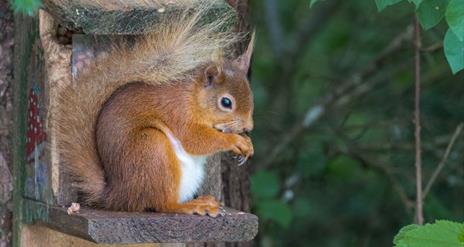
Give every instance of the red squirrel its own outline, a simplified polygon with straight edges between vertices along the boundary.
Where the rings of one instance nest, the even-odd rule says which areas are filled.
[[[153,210],[157,212],[194,214],[216,216],[219,212],[219,204],[213,196],[203,196],[193,199],[205,176],[204,165],[208,156],[218,152],[231,151],[244,157],[253,156],[253,146],[250,138],[242,133],[253,130],[253,96],[246,76],[249,66],[253,45],[251,41],[244,54],[235,59],[230,59],[225,55],[232,44],[237,41],[239,35],[226,26],[230,24],[226,17],[207,22],[203,20],[210,7],[201,2],[191,10],[161,18],[151,34],[141,36],[133,45],[121,45],[114,48],[105,57],[98,59],[78,76],[75,81],[61,92],[54,113],[54,126],[56,130],[57,146],[65,167],[74,180],[74,184],[83,195],[85,203],[112,210],[127,211],[138,211]]]

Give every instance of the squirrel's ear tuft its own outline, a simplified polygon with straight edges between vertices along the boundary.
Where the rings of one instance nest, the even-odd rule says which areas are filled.
[[[214,84],[212,83],[216,83],[219,81],[221,72],[217,65],[210,65],[205,69],[204,76],[204,80],[205,86],[210,86]]]
[[[254,46],[255,35],[255,31],[253,31],[251,38],[251,39],[246,50],[243,54],[233,61],[234,64],[241,70],[246,73],[248,72],[250,65],[252,55]]]

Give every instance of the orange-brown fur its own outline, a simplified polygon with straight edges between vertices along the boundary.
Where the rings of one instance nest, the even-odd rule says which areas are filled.
[[[238,118],[244,122],[235,126],[234,133],[252,130],[251,112],[252,108],[251,93],[244,73],[234,69],[235,77],[226,78],[225,73],[217,74],[211,86],[205,86],[208,79],[201,68],[198,79],[154,86],[138,82],[127,85],[120,89],[107,101],[98,118],[96,133],[98,151],[107,177],[105,204],[109,208],[121,210],[140,211],[149,208],[162,212],[185,212],[187,205],[179,205],[178,190],[180,175],[179,164],[169,141],[164,132],[167,127],[181,142],[188,153],[194,155],[209,155],[222,151],[233,150],[239,154],[249,156],[254,152],[249,139],[238,134],[221,132],[214,128],[215,124],[231,122]],[[217,114],[215,104],[203,106],[201,105],[211,99],[216,102],[215,96],[227,91],[240,101],[234,114]]]
[[[207,7],[201,5],[194,15],[180,15],[165,21],[163,29],[145,37],[132,47],[120,47],[95,64],[76,79],[75,84],[64,90],[60,96],[54,124],[57,134],[58,149],[70,174],[74,177],[76,186],[84,195],[87,203],[115,210],[136,211],[151,209],[162,212],[191,213],[217,215],[219,205],[213,197],[205,196],[183,203],[179,203],[180,164],[166,133],[172,133],[181,143],[186,152],[192,155],[210,155],[217,152],[230,150],[244,156],[252,156],[253,148],[250,138],[239,134],[253,128],[252,115],[253,108],[252,95],[246,76],[251,52],[250,47],[245,54],[232,61],[225,58],[212,59],[212,54],[222,54],[218,49],[224,51],[231,33],[217,34],[218,22],[199,29],[195,27]],[[218,98],[225,93],[235,98],[234,112],[223,112],[218,107]]]

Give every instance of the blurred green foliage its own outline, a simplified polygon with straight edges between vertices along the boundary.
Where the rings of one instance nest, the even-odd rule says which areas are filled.
[[[252,1],[252,17],[257,26],[258,33],[253,68],[252,84],[255,95],[255,128],[253,135],[256,150],[251,181],[254,212],[261,216],[258,246],[392,246],[394,237],[403,226],[413,223],[415,190],[413,110],[414,112],[414,43],[411,35],[393,51],[388,49],[396,39],[411,31],[415,12],[426,30],[422,32],[422,144],[424,187],[440,161],[457,126],[464,121],[464,88],[463,84],[464,72],[452,73],[444,52],[443,41],[449,28],[444,10],[435,13],[436,5],[445,6],[447,1],[422,0],[410,3],[406,1],[374,1],[356,0],[348,1],[326,0],[310,6],[314,1],[305,0],[285,1]],[[454,145],[444,168],[424,202],[426,222],[433,222],[436,218],[464,222],[464,142],[462,134]],[[323,110],[320,117],[307,127],[302,127],[303,120],[316,105]],[[464,54],[456,48],[456,56]]]
[[[17,13],[21,13],[29,15],[33,15],[39,8],[41,6],[42,2],[41,0],[10,0],[12,3],[13,8]]]

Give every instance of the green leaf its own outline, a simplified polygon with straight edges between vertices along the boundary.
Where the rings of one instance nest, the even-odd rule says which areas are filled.
[[[381,11],[387,7],[394,4],[401,2],[403,0],[376,0],[376,4],[379,11]]]
[[[446,14],[446,19],[448,23],[450,28],[456,35],[459,39],[459,40],[463,41],[464,39],[464,1],[462,0],[451,0],[447,8]]]
[[[418,228],[420,228],[420,226],[416,224],[411,224],[413,225],[408,225],[400,229],[400,230],[396,236],[394,238],[393,243],[394,243],[396,247],[407,247],[401,244],[407,237],[410,232]]]
[[[444,17],[449,0],[429,0],[422,2],[417,10],[417,14],[419,19],[419,21],[424,29],[427,30],[437,25],[443,18]]]
[[[342,155],[339,156],[329,161],[327,165],[327,172],[329,176],[329,178],[333,178],[337,181],[344,182],[357,179],[356,174],[360,171],[360,167],[359,162],[355,160],[348,156]]]
[[[411,225],[402,228],[395,238],[394,241],[395,247],[460,247],[464,247],[464,224],[462,224],[444,220],[438,220],[433,224],[426,224],[425,226]]]
[[[310,0],[310,7],[311,7],[318,2],[322,0]]]
[[[409,0],[409,2],[413,2],[415,4],[416,8],[416,9],[420,6],[423,1],[424,0]]]
[[[15,12],[18,12],[30,15],[33,15],[40,7],[42,3],[41,0],[15,0],[13,1],[12,1]]]
[[[454,32],[450,29],[446,33],[444,41],[444,47],[445,55],[453,73],[454,74],[455,74],[461,70],[464,69],[464,40],[459,40],[459,39]]]
[[[282,202],[277,200],[272,200],[270,201],[265,201],[261,202],[257,205],[259,217],[263,218],[261,219],[274,221],[283,227],[288,227],[291,222],[292,218],[292,212],[288,204]]]
[[[276,196],[279,191],[280,188],[279,183],[277,176],[273,173],[266,171],[260,171],[251,176],[251,191],[255,197],[260,198],[272,198]]]

